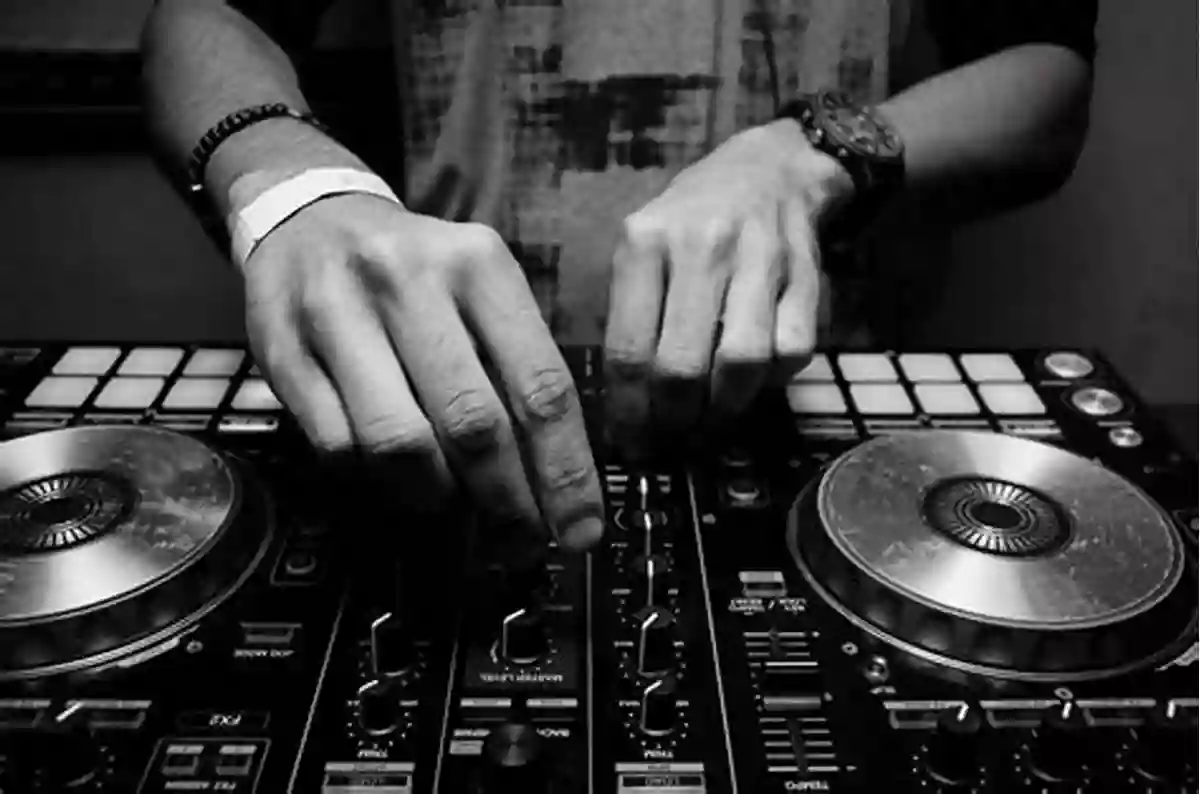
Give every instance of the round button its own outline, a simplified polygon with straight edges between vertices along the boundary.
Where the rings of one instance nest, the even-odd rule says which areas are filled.
[[[548,782],[540,738],[532,725],[521,723],[504,723],[494,728],[485,739],[483,745],[484,767],[481,778],[481,791],[485,794],[496,794],[514,792],[537,794],[548,790]]]
[[[1078,410],[1087,415],[1095,417],[1111,416],[1118,413],[1124,409],[1124,402],[1118,395],[1107,389],[1095,387],[1089,387],[1074,392],[1071,397],[1071,403]]]
[[[1063,378],[1072,379],[1084,378],[1094,372],[1095,368],[1091,361],[1078,353],[1066,351],[1062,351],[1048,354],[1043,362],[1046,369],[1053,374]]]
[[[639,629],[637,650],[638,656],[638,674],[645,678],[654,678],[663,676],[669,673],[676,667],[676,657],[674,644],[675,626],[675,619],[669,610],[659,607],[651,607],[641,611],[635,616]]]
[[[762,495],[762,490],[757,482],[748,478],[740,477],[730,481],[726,488],[726,493],[735,504],[750,504],[756,502]]]
[[[1081,709],[1072,702],[1066,702],[1047,713],[1037,731],[1035,742],[1031,748],[1030,761],[1034,772],[1043,779],[1055,782],[1077,782],[1085,777],[1089,745],[1096,737],[1089,737],[1088,725]]]
[[[618,526],[627,531],[634,532],[651,532],[666,526],[668,522],[667,514],[661,510],[652,510],[644,511],[639,508],[625,508],[617,510],[614,519]]]
[[[502,622],[499,649],[500,656],[509,663],[520,665],[536,664],[549,650],[548,638],[540,611],[534,608],[519,609],[505,617]]]
[[[1135,448],[1139,446],[1143,443],[1144,439],[1141,433],[1134,428],[1124,426],[1120,427],[1112,428],[1109,432],[1110,443],[1119,448]]]
[[[311,552],[305,551],[294,551],[287,554],[284,561],[284,568],[286,573],[291,576],[301,577],[311,575],[317,568],[317,559]]]
[[[1189,757],[1194,760],[1196,756],[1197,730],[1195,722],[1187,719],[1182,710],[1169,704],[1155,710],[1146,723],[1135,731],[1137,739],[1132,757],[1134,769],[1143,777],[1152,782],[1182,784],[1186,778]]]

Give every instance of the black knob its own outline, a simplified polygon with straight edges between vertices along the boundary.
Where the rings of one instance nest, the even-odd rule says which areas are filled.
[[[1194,718],[1188,718],[1183,710],[1178,708],[1172,703],[1167,703],[1154,711],[1144,725],[1135,729],[1136,739],[1133,748],[1132,760],[1135,770],[1149,781],[1179,785],[1185,782],[1188,776],[1189,759],[1194,763],[1196,759],[1197,735],[1197,725]]]
[[[418,661],[418,655],[412,632],[400,617],[391,613],[385,613],[372,623],[370,636],[372,669],[375,677],[399,677],[411,671]]]
[[[501,622],[500,638],[498,644],[498,652],[501,659],[512,664],[525,665],[537,663],[548,652],[548,638],[540,610],[534,607],[518,609],[506,615]]]
[[[935,731],[928,744],[926,761],[929,773],[943,784],[968,786],[980,776],[980,753],[987,724],[983,714],[979,708],[964,703],[959,707],[948,709],[939,716]]]
[[[388,680],[375,680],[364,685],[358,692],[359,722],[363,730],[372,735],[379,736],[390,734],[399,726],[401,713],[398,693]]]
[[[1051,781],[1071,782],[1081,780],[1086,772],[1086,761],[1100,735],[1086,735],[1088,726],[1082,710],[1073,702],[1067,702],[1050,710],[1044,716],[1030,751],[1030,760],[1033,770],[1039,777]]]
[[[483,766],[480,777],[481,794],[508,794],[512,792],[535,794],[546,794],[549,790],[549,782],[540,739],[532,725],[525,723],[504,723],[494,728],[485,739],[483,749]]]
[[[635,603],[640,607],[661,606],[667,604],[670,575],[671,571],[667,560],[659,555],[638,555],[631,567],[636,582],[635,593]]]
[[[642,733],[648,736],[664,736],[670,734],[675,728],[678,718],[678,705],[677,684],[674,677],[668,676],[652,682],[643,691],[640,713],[639,726]]]
[[[55,791],[72,790],[88,786],[95,780],[103,761],[101,750],[90,734],[79,725],[55,725],[48,729],[26,729],[0,734],[0,754],[7,758],[1,783],[6,783],[15,791]]]
[[[675,670],[677,660],[674,643],[675,635],[675,619],[670,611],[661,607],[647,607],[636,614],[635,618],[638,626],[637,667],[639,675],[648,678],[658,678]]]

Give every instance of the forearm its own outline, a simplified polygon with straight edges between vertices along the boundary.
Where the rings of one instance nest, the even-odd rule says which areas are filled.
[[[300,111],[309,109],[294,69],[286,54],[257,26],[219,0],[159,0],[144,29],[142,40],[145,98],[151,129],[162,158],[171,171],[182,175],[192,149],[211,126],[233,111],[260,104],[282,102]],[[315,129],[289,118],[263,121],[231,136],[217,148],[205,172],[206,189],[221,216],[229,211],[229,187],[246,172],[265,169],[289,171],[320,165],[363,165],[349,151]]]
[[[918,206],[921,213],[933,220],[961,220],[1033,201],[1057,190],[1072,173],[1087,132],[1091,89],[1091,68],[1080,56],[1062,47],[1050,45],[1027,45],[1007,50],[934,77],[896,95],[877,107],[881,114],[899,130],[906,148],[906,190],[899,203]]]

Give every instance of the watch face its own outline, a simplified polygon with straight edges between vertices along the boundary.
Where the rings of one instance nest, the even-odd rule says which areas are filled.
[[[870,159],[893,160],[903,156],[903,144],[900,138],[887,122],[870,109],[853,106],[825,106],[821,110],[821,126],[832,141]]]

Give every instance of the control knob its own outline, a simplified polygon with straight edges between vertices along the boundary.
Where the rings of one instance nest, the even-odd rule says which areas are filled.
[[[501,659],[512,664],[527,665],[537,663],[548,651],[548,639],[540,610],[532,607],[518,609],[508,614],[502,621],[498,650]]]
[[[1136,729],[1137,739],[1132,758],[1133,766],[1142,777],[1155,782],[1181,784],[1186,780],[1188,758],[1195,760],[1197,743],[1197,727],[1194,721],[1187,719],[1183,711],[1177,708],[1174,703],[1169,703],[1154,712],[1144,725]]]
[[[637,669],[640,676],[647,678],[655,678],[663,676],[673,671],[676,665],[676,657],[674,644],[675,626],[675,618],[669,610],[661,607],[647,607],[636,614],[635,618],[638,624]]]
[[[416,664],[418,660],[417,652],[412,635],[405,623],[397,616],[391,613],[386,613],[371,623],[370,641],[371,645],[371,662],[374,675],[380,677],[399,677],[410,671]]]
[[[637,556],[631,568],[638,582],[639,599],[643,601],[643,606],[650,607],[667,604],[670,570],[667,560],[659,554]]]
[[[92,785],[103,763],[103,758],[100,748],[91,735],[82,726],[58,724],[49,729],[26,729],[0,734],[0,754],[6,757],[6,768],[0,778],[0,791],[8,791],[4,784],[11,786],[11,791],[71,791]]]
[[[1050,710],[1044,717],[1030,751],[1030,761],[1034,772],[1050,781],[1070,782],[1082,779],[1086,772],[1085,766],[1086,760],[1099,736],[1084,736],[1088,726],[1082,710],[1073,702],[1067,702]]]
[[[548,794],[550,787],[539,738],[533,726],[526,723],[504,723],[494,728],[483,741],[483,766],[480,779],[480,794],[507,794],[514,792],[533,794]]]
[[[676,679],[671,675],[654,681],[647,686],[643,692],[640,708],[639,727],[642,733],[648,736],[664,736],[669,734],[676,728],[678,700]]]
[[[400,704],[398,695],[387,680],[374,680],[362,686],[358,691],[359,723],[363,730],[374,736],[381,736],[389,734],[397,728],[400,722],[401,714]]]
[[[959,786],[968,786],[977,779],[980,773],[980,754],[987,722],[979,708],[967,704],[963,705],[943,711],[937,720],[936,731],[930,739],[926,761],[929,772],[942,783]]]

